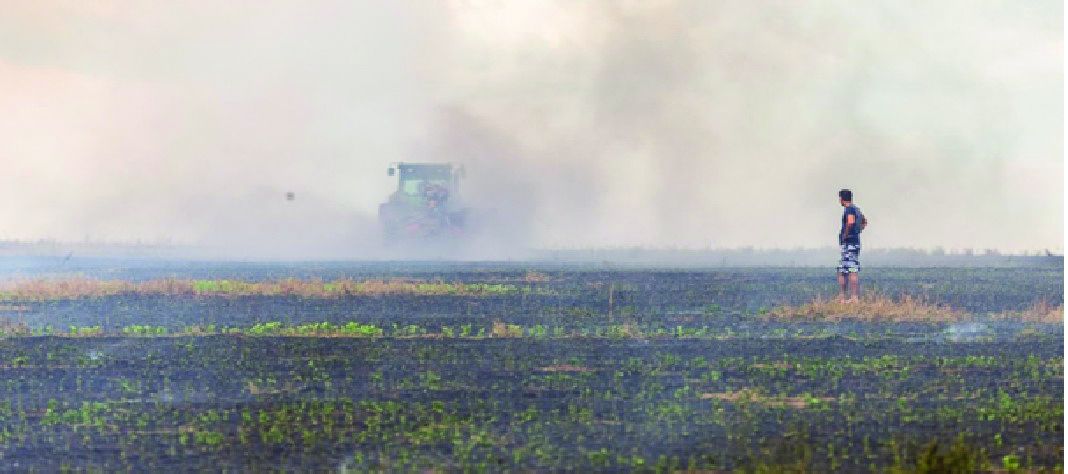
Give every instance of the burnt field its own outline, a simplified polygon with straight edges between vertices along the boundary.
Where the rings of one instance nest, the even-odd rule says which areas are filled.
[[[537,265],[184,265],[9,272],[0,290],[4,337],[0,341],[0,468],[7,470],[295,469],[300,470],[667,470],[704,469],[913,470],[939,465],[970,469],[1054,469],[1063,465],[1063,325],[1062,267],[921,269],[867,268],[864,284],[892,304],[908,296],[940,309],[932,317],[908,319],[792,317],[785,308],[835,293],[833,273],[825,269],[765,268],[690,271]]]

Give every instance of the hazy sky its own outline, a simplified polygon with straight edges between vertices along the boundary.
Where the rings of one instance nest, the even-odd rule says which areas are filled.
[[[872,223],[864,236],[868,247],[1063,249],[1063,34],[1061,1],[958,1],[447,1],[48,2],[5,2],[0,31],[0,238],[155,240],[246,246],[291,253],[327,249],[338,256],[366,254],[375,234],[374,213],[395,184],[384,174],[389,161],[462,161],[468,168],[469,201],[509,217],[507,239],[524,246],[562,246],[813,247],[833,244],[840,214],[835,191],[850,186]]]

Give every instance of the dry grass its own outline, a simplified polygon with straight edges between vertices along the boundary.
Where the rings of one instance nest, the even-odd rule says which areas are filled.
[[[281,387],[276,387],[262,386],[247,379],[246,383],[246,387],[250,395],[256,396],[263,395],[275,395],[284,393],[288,393],[296,391],[298,387],[291,381],[285,381]]]
[[[1046,300],[1040,300],[1027,309],[1022,311],[1010,311],[999,313],[992,315],[992,319],[1012,320],[1016,320],[1025,322],[1055,324],[1063,324],[1064,320],[1064,308],[1063,303],[1055,306],[1050,303]]]
[[[746,403],[757,404],[772,407],[788,407],[798,409],[802,409],[806,408],[813,403],[826,403],[835,401],[835,398],[825,397],[812,397],[808,398],[798,397],[768,397],[756,390],[748,389],[741,389],[743,390],[711,393],[701,393],[700,399],[712,399],[724,401],[732,403]]]
[[[31,333],[31,330],[27,324],[20,320],[16,320],[9,318],[0,318],[0,334],[7,335],[27,335]]]
[[[833,321],[851,320],[901,322],[953,322],[968,318],[968,313],[943,305],[937,305],[909,295],[904,295],[896,299],[876,293],[867,293],[856,302],[841,302],[837,299],[818,297],[808,303],[797,306],[781,306],[768,313],[768,317],[782,319]]]
[[[507,324],[498,320],[493,322],[491,333],[491,337],[523,337],[523,328],[520,326]]]
[[[516,287],[509,285],[454,282],[432,282],[396,279],[392,280],[362,280],[342,279],[330,281],[288,279],[265,281],[162,279],[138,282],[119,280],[102,280],[86,278],[65,278],[58,279],[15,280],[0,282],[0,301],[46,301],[127,294],[218,296],[272,296],[289,295],[307,298],[328,298],[357,295],[415,294],[422,295],[471,295],[504,294],[516,291]]]
[[[558,364],[549,366],[541,367],[535,370],[543,372],[591,372],[594,370],[587,367],[579,366],[568,364]]]
[[[622,328],[626,336],[631,337],[644,337],[644,334],[638,326],[628,321],[623,324]]]
[[[27,305],[7,304],[0,304],[0,313],[8,312],[9,313],[19,313],[31,311],[31,307]]]
[[[527,271],[523,277],[523,281],[527,283],[539,283],[546,282],[550,281],[550,277],[543,273],[535,271]]]

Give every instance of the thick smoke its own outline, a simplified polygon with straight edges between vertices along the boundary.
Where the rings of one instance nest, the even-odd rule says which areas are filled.
[[[835,192],[850,186],[874,222],[867,241],[875,246],[1058,248],[1062,239],[1062,54],[1060,5],[1049,1],[1042,10],[1011,3],[791,2],[602,2],[577,10],[490,7],[459,28],[469,40],[459,48],[471,63],[489,63],[476,75],[464,67],[455,83],[471,85],[450,115],[457,140],[470,145],[477,136],[494,155],[498,175],[508,178],[532,204],[532,231],[543,241],[562,246],[612,244],[793,247],[833,244],[837,213]],[[563,18],[567,21],[507,22],[512,17]]]
[[[1063,236],[1062,91],[1062,5],[1058,2],[614,2],[515,1],[501,2],[279,2],[201,3],[15,2],[0,19],[0,140],[6,145],[0,182],[0,237],[182,242],[205,245],[221,254],[293,258],[394,257],[381,251],[373,214],[393,186],[384,169],[392,161],[455,161],[468,168],[466,200],[496,217],[492,231],[464,256],[514,256],[522,248],[624,246],[811,247],[832,244],[838,215],[836,189],[850,186],[872,221],[867,246],[1026,249],[1061,249]]]

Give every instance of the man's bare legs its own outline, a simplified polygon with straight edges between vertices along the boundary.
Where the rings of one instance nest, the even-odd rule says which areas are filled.
[[[849,272],[848,274],[839,272],[837,277],[840,290],[839,295],[839,302],[843,303],[850,302],[859,302],[859,272]]]

